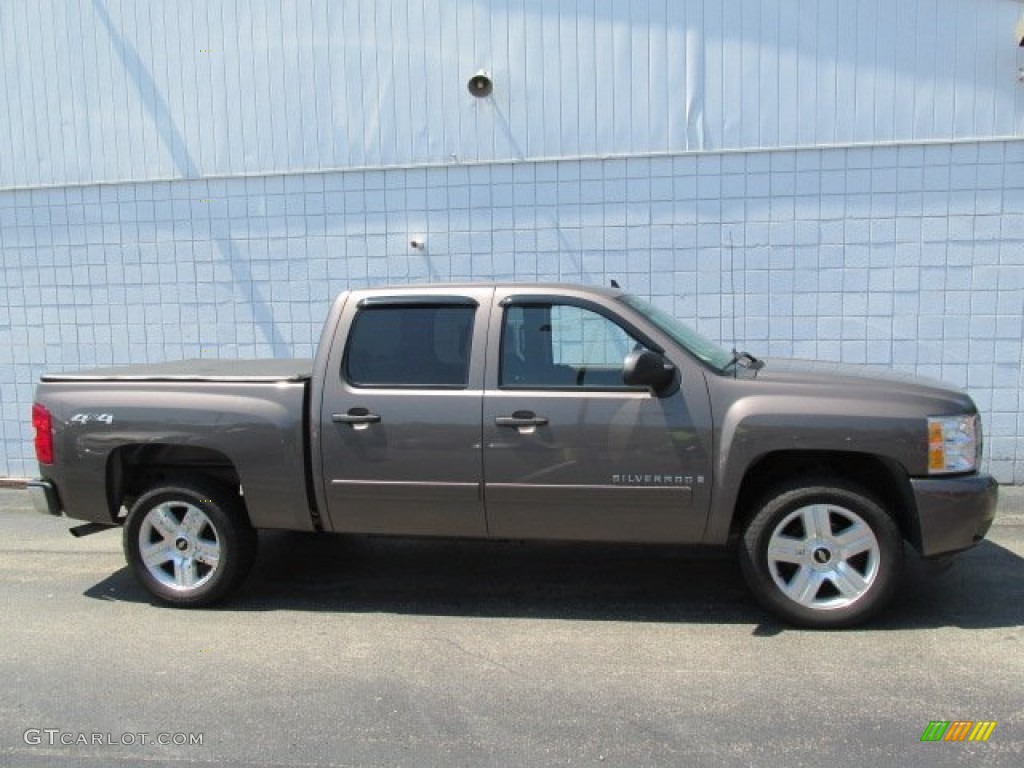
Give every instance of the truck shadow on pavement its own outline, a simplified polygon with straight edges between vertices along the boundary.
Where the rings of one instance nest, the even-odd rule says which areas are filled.
[[[382,612],[448,616],[735,624],[756,623],[755,635],[771,636],[787,629],[752,601],[732,551],[651,546],[404,539],[347,536],[329,537],[287,532],[263,532],[259,560],[242,591],[215,611],[319,611],[341,613]],[[987,540],[943,569],[923,561],[909,550],[903,582],[891,609],[865,628],[873,630],[942,627],[982,628],[1017,627],[1024,623],[1024,558]],[[86,596],[108,601],[153,603],[125,567],[87,590]]]

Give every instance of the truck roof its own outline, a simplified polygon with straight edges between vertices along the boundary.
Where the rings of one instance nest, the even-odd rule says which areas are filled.
[[[619,296],[626,292],[622,289],[600,285],[590,285],[570,283],[507,281],[458,281],[442,283],[411,283],[350,289],[350,293],[379,292],[403,292],[417,294],[426,294],[472,288],[491,288],[520,290],[531,293],[557,293],[571,291],[584,291],[611,297]]]

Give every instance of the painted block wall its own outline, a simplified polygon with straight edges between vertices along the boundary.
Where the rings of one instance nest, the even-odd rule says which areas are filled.
[[[18,476],[34,473],[28,420],[34,381],[42,371],[192,357],[312,356],[322,321],[336,292],[355,286],[435,280],[500,279],[605,283],[612,279],[663,306],[710,336],[766,356],[795,356],[890,367],[934,377],[968,388],[984,414],[989,467],[1002,482],[1024,482],[1024,418],[1021,397],[1024,350],[1024,140],[812,150],[689,154],[622,159],[527,162],[269,176],[241,179],[101,185],[0,193],[0,427],[3,439],[0,472]],[[427,243],[422,252],[408,246],[414,236]]]

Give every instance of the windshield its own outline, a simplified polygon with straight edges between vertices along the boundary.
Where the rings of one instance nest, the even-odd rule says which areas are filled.
[[[646,317],[651,323],[700,360],[720,372],[733,362],[733,355],[659,308],[642,299],[632,295],[622,295],[620,300]]]

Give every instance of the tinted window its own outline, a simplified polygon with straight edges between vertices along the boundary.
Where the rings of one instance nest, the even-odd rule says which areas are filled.
[[[468,380],[470,346],[475,308],[467,306],[389,306],[362,308],[354,319],[347,346],[344,368],[346,380],[358,386],[451,387],[466,387]]]
[[[511,307],[505,311],[501,359],[500,384],[504,386],[541,387],[619,388],[623,386],[622,376],[624,359],[638,344],[625,330],[601,314],[573,305],[532,305]]]

